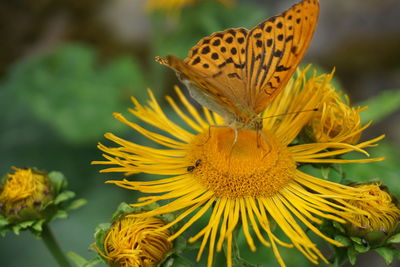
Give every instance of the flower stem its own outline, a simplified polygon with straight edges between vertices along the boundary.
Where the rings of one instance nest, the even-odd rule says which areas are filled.
[[[43,225],[42,235],[41,235],[44,242],[46,246],[50,252],[57,262],[60,267],[71,267],[71,266],[68,261],[57,242],[54,237],[54,236],[52,232],[47,224]]]

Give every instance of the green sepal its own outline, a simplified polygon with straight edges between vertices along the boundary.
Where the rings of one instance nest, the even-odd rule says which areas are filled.
[[[355,248],[353,247],[355,246],[350,246],[347,251],[347,254],[349,262],[353,265],[356,263],[357,255],[358,257],[359,252],[357,252]]]
[[[351,240],[347,237],[342,235],[336,235],[334,238],[334,239],[342,244],[347,247],[351,245],[352,244]]]
[[[178,255],[169,258],[163,262],[158,266],[162,267],[193,267],[193,265],[191,261],[180,255]]]
[[[64,219],[68,217],[68,213],[64,210],[57,210],[54,215],[53,214],[52,220],[57,219]]]
[[[55,198],[53,203],[56,205],[66,201],[70,199],[75,197],[75,193],[71,191],[64,191],[62,192]]]
[[[400,233],[397,234],[391,237],[386,241],[389,243],[400,243]]]
[[[113,214],[111,220],[113,222],[119,219],[120,217],[120,216],[131,213],[137,213],[141,211],[140,208],[134,207],[132,207],[128,204],[124,202],[123,202],[121,203],[120,203],[117,209]]]
[[[12,232],[13,230],[14,234],[19,235],[21,230],[24,230],[28,228],[34,224],[34,221],[25,221],[11,226],[12,228]]]
[[[337,230],[338,230],[343,233],[345,233],[345,229],[344,229],[343,225],[335,221],[334,220],[333,225]]]
[[[74,210],[78,209],[83,206],[87,204],[87,200],[82,198],[83,199],[78,199],[71,202],[66,208],[66,210]]]
[[[32,229],[37,232],[41,232],[43,229],[43,225],[45,222],[45,220],[43,219],[41,220],[39,220],[35,221],[33,225],[32,224]]]
[[[363,243],[361,238],[359,237],[350,237],[351,240],[357,244],[362,245]]]
[[[95,245],[103,254],[105,253],[103,249],[103,242],[112,224],[110,223],[102,223],[98,225],[97,224],[94,235],[95,241]],[[99,253],[98,258],[99,256],[104,263],[108,263],[108,260],[101,255]],[[95,248],[92,246],[90,246],[90,249],[95,251],[97,252]]]
[[[48,174],[48,178],[49,178],[52,184],[54,192],[57,194],[58,194],[64,190],[68,185],[68,183],[63,174],[64,173],[62,173],[58,171],[53,171]]]
[[[0,214],[0,227],[2,227],[8,224],[8,222],[4,216]]]
[[[354,244],[354,246],[355,250],[359,253],[364,253],[370,250],[370,246],[367,244],[368,245],[358,244]]]
[[[100,258],[96,257],[90,260],[87,260],[75,252],[69,251],[67,254],[68,258],[74,263],[76,267],[90,267],[95,266],[102,263],[103,262]]]
[[[392,263],[393,259],[395,254],[393,249],[392,248],[384,247],[381,247],[373,249],[384,259],[386,264],[388,265]]]
[[[369,241],[368,242],[374,246],[379,246],[384,244],[386,239],[387,239],[388,234],[382,231],[372,231],[365,234],[365,239]]]

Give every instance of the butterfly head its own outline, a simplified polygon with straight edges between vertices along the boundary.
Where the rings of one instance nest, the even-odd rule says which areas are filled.
[[[233,122],[231,126],[236,129],[244,129],[258,131],[262,130],[263,126],[263,119],[259,116],[258,115],[254,115],[248,119],[247,118],[236,118]]]

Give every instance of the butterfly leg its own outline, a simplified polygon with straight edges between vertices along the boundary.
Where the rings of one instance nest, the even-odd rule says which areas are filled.
[[[261,142],[261,138],[265,141],[268,148],[268,149],[262,158],[264,159],[270,152],[272,149],[272,145],[269,141],[267,137],[262,131],[259,131],[259,134],[257,134],[257,140],[260,140],[258,141],[257,142],[257,146],[260,147],[261,147]],[[258,139],[259,137],[260,139]],[[259,141],[260,143],[258,143]]]
[[[209,140],[211,137],[211,127],[228,127],[232,125],[230,124],[226,124],[222,125],[209,125],[208,130],[208,136],[205,142],[201,144],[196,145],[198,146],[202,146],[206,144]],[[236,134],[236,139],[234,140],[237,140],[237,131]]]

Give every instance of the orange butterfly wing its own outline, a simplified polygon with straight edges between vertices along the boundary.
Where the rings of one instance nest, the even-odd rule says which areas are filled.
[[[177,71],[178,78],[187,86],[192,96],[201,104],[218,113],[229,122],[242,115],[244,106],[241,106],[242,99],[242,93],[246,88],[246,83],[244,70],[245,64],[245,56],[246,38],[249,30],[242,28],[235,28],[215,33],[208,37],[203,38],[198,44],[191,49],[187,58],[183,61],[173,56],[168,56],[166,60],[160,58],[156,58],[157,61],[168,66]],[[197,89],[205,95],[208,100],[199,99],[199,92],[192,92]]]
[[[264,110],[267,106],[274,98],[282,90],[289,80],[302,59],[309,45],[316,27],[319,13],[319,5],[318,0],[307,0],[296,4],[282,14],[272,17],[253,28],[249,34],[246,50],[246,74],[249,79],[246,90],[249,95],[249,106],[253,107],[256,114]]]
[[[201,40],[191,49],[187,58],[182,60],[169,55],[166,60],[158,58],[159,62],[170,67],[178,72],[178,76],[189,88],[193,97],[199,102],[222,116],[229,121],[235,120],[246,121],[264,110],[273,99],[285,86],[303,57],[310,42],[317,23],[319,8],[318,0],[303,0],[280,15],[269,18],[253,28],[250,32],[243,28],[228,29],[214,34]]]

